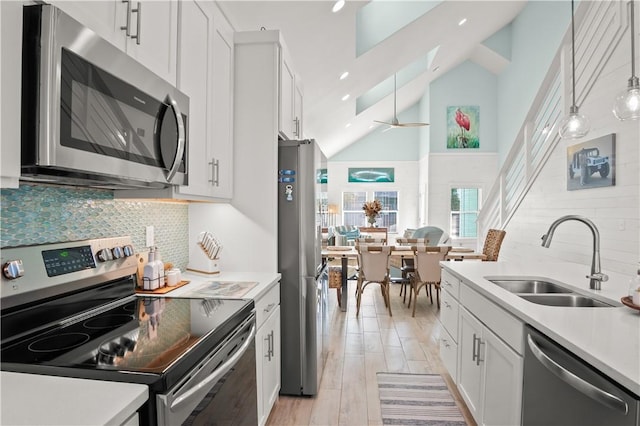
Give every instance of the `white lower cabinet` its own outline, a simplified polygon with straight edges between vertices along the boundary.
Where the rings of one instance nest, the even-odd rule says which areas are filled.
[[[524,325],[520,320],[475,290],[463,280],[446,270],[442,270],[442,284],[440,320],[444,328],[440,340],[440,357],[445,367],[457,386],[470,412],[479,425],[516,425],[521,423],[521,405],[523,373]]]
[[[460,307],[460,316],[458,389],[477,423],[483,425],[520,425],[523,365],[523,358],[505,343],[470,312],[466,308]]]
[[[270,289],[264,296],[255,301],[256,311],[256,322],[257,330],[255,339],[256,355],[256,367],[258,422],[261,426],[266,424],[272,408],[276,401],[280,389],[281,377],[280,311],[279,300],[280,291],[279,283]]]

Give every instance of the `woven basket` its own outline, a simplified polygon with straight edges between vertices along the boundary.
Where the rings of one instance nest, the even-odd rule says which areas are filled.
[[[337,266],[335,267],[329,267],[329,288],[341,288],[342,284],[342,268]]]

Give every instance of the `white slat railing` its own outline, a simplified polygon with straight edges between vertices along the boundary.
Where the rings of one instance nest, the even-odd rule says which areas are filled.
[[[561,47],[553,60],[521,129],[517,136],[493,186],[485,198],[478,219],[479,235],[486,235],[489,228],[505,229],[560,139],[557,132],[558,124],[571,105],[571,29],[569,25]],[[625,0],[605,1],[579,1],[576,13],[575,59],[576,63],[576,102],[578,106],[584,101],[600,75],[628,26]]]

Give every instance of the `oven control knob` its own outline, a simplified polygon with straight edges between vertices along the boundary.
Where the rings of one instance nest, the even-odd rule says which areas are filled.
[[[107,248],[108,249],[103,249],[99,250],[97,254],[97,258],[100,262],[104,262],[113,260],[113,255],[111,250]]]
[[[129,257],[134,255],[134,250],[132,246],[130,245],[125,245],[123,248],[123,252],[125,257]]]
[[[3,269],[3,274],[7,279],[11,280],[16,279],[24,275],[24,268],[22,260],[12,260],[4,264]]]
[[[123,257],[124,257],[123,247],[115,246],[112,250],[113,259],[119,259]]]

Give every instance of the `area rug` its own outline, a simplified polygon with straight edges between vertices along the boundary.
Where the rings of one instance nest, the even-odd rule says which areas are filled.
[[[382,419],[384,425],[466,425],[464,418],[451,395],[443,378],[438,374],[413,374],[377,372],[377,378]]]

